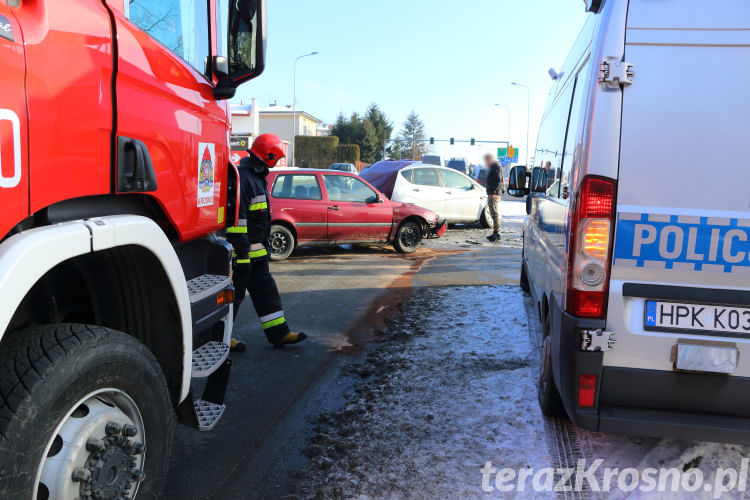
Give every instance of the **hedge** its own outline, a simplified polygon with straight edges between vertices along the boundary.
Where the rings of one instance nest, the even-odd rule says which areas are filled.
[[[345,144],[337,146],[337,162],[342,163],[348,163],[355,164],[360,161],[360,149],[358,145],[354,144]]]
[[[337,151],[339,138],[334,136],[325,136],[321,137],[315,136],[295,136],[295,160],[296,166],[303,168],[327,168],[333,163],[337,162]]]

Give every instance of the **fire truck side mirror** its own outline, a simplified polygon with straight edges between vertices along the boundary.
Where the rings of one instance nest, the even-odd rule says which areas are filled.
[[[219,2],[229,9],[227,17],[227,67],[226,76],[221,75],[221,68],[217,68],[214,60],[214,69],[218,82],[213,95],[218,99],[225,99],[233,97],[236,87],[258,76],[263,72],[265,65],[266,39],[266,0],[234,0],[230,2]]]
[[[222,56],[214,56],[212,66],[213,73],[217,78],[219,80],[226,80],[229,76],[229,64],[227,58]]]

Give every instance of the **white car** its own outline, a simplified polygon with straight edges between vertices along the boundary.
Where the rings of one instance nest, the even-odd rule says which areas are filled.
[[[480,222],[488,227],[490,219],[485,188],[469,177],[453,169],[420,163],[412,163],[399,171],[393,189],[391,199],[398,202],[414,204],[431,210],[439,214],[450,223],[469,223]]]

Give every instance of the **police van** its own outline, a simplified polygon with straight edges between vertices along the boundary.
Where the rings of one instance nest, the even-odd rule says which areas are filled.
[[[579,426],[593,430],[750,444],[750,187],[750,3],[746,0],[588,0],[589,18],[561,71],[551,72],[554,82],[542,120],[532,165],[511,170],[508,193],[527,198],[521,281],[534,299],[544,331],[538,397],[544,414],[566,414]]]

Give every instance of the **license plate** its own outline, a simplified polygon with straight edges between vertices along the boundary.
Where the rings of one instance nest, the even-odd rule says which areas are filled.
[[[650,330],[669,330],[713,332],[727,333],[735,335],[750,336],[750,308],[701,304],[693,304],[647,300],[645,314],[645,329]]]
[[[693,344],[688,344],[678,343],[677,350],[676,366],[677,370],[714,373],[731,374],[736,372],[738,352],[735,347],[714,346]]]

